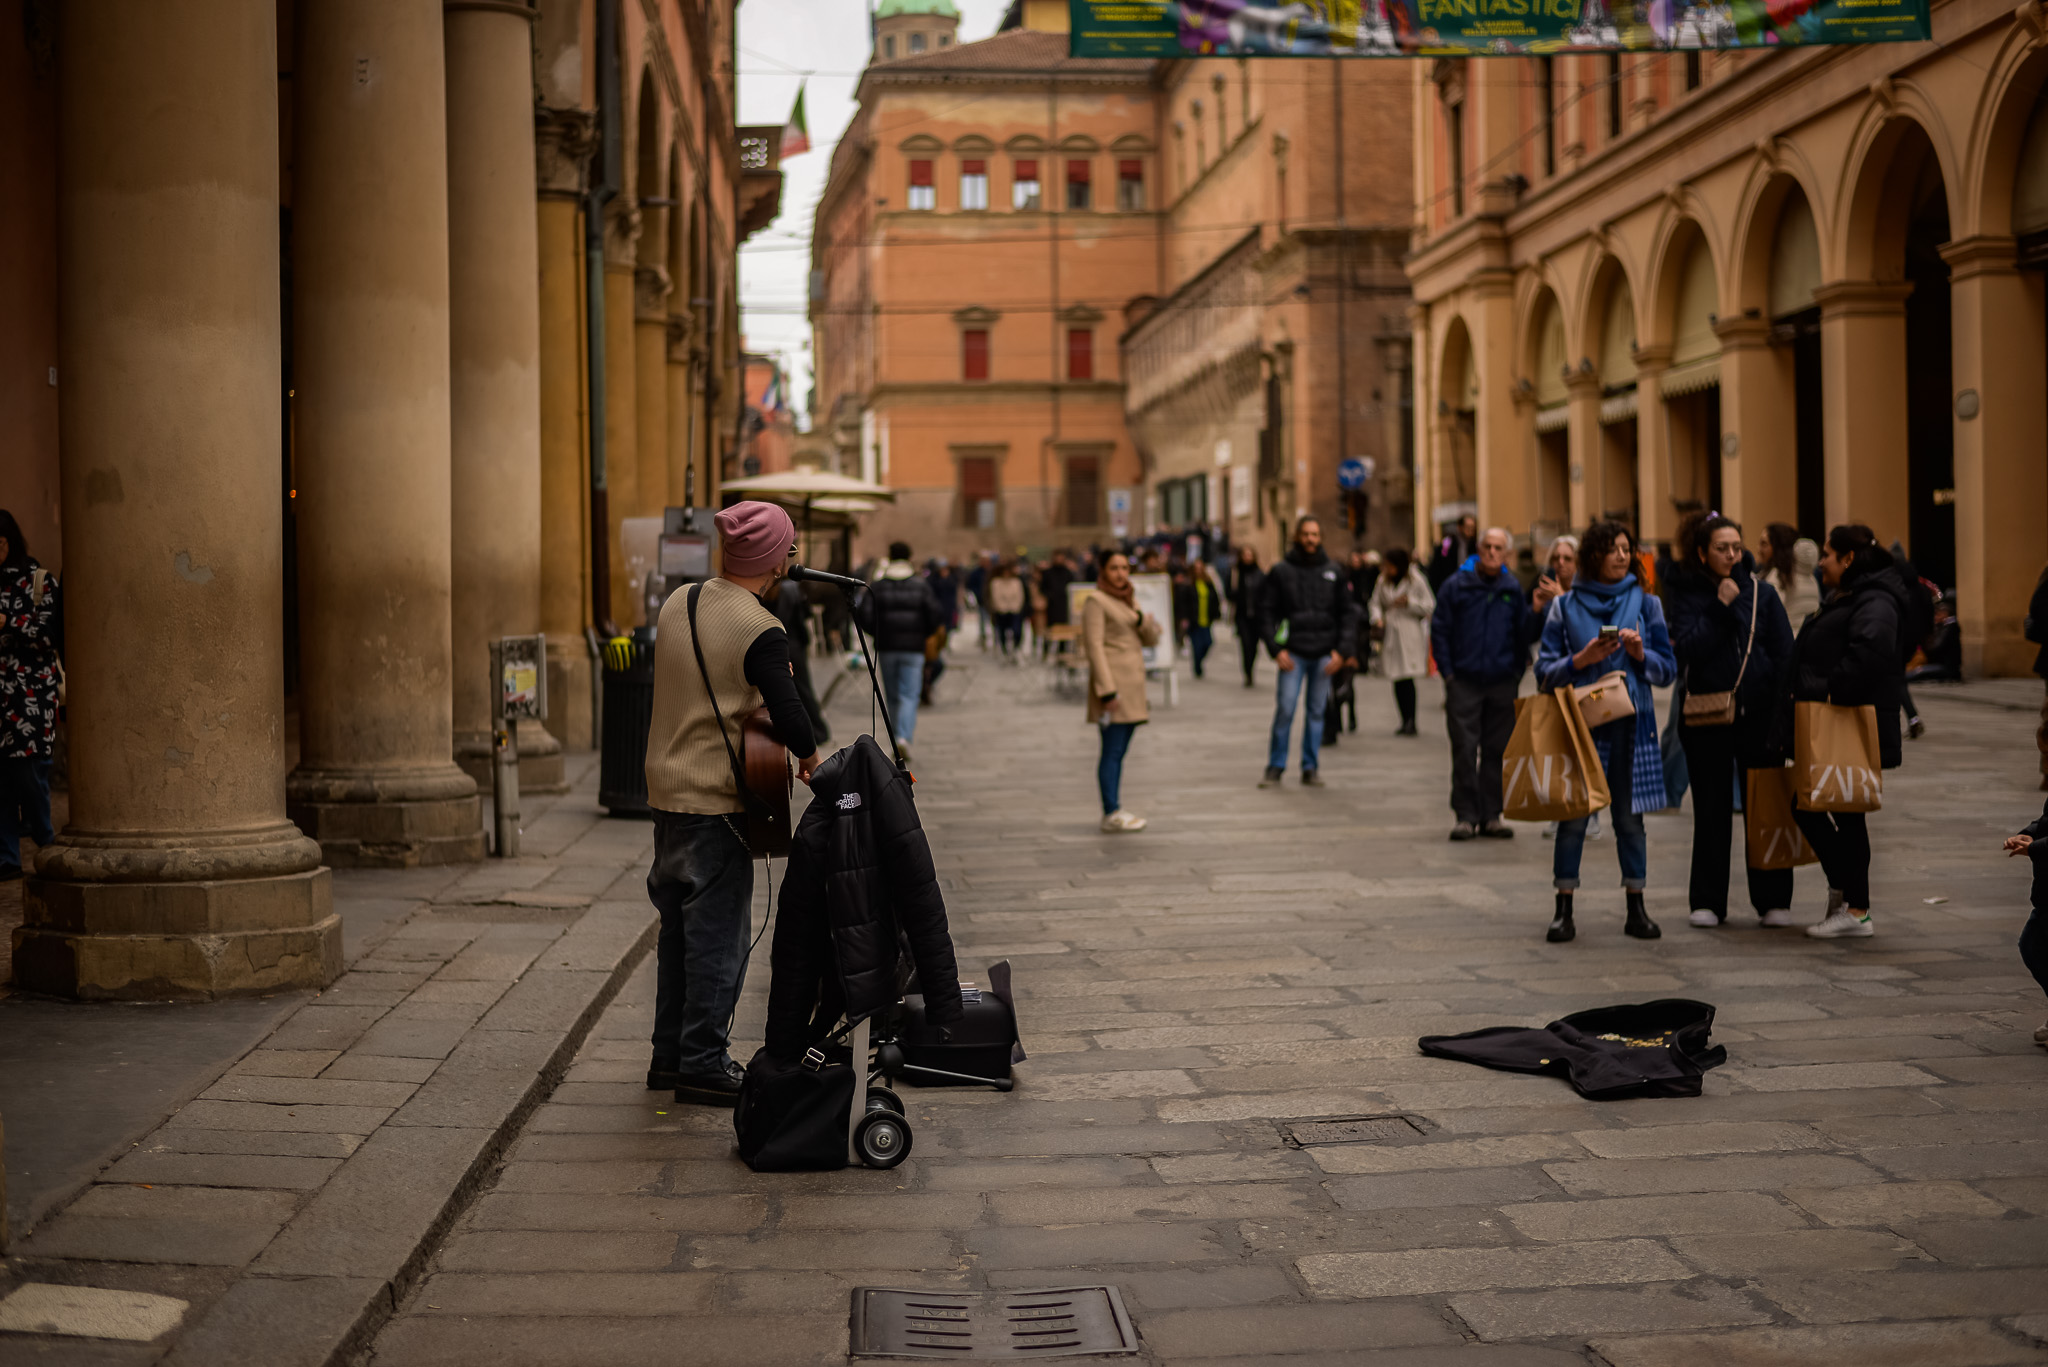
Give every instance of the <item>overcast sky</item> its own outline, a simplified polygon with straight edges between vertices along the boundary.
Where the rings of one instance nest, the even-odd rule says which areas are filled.
[[[834,144],[854,113],[853,92],[869,50],[867,0],[743,0],[739,7],[738,118],[743,125],[784,123],[801,82],[807,82],[806,112],[812,150],[782,163],[785,180],[780,217],[745,244],[740,255],[742,326],[750,350],[779,355],[792,375],[791,401],[804,423],[811,380],[809,324],[804,316],[813,213],[824,186]],[[954,0],[962,16],[959,41],[970,42],[993,35],[1007,0]]]

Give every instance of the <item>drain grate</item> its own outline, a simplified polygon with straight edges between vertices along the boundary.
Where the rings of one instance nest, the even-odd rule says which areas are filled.
[[[1083,1286],[1042,1290],[979,1293],[931,1292],[857,1287],[852,1294],[851,1349],[852,1355],[983,1360],[1137,1353],[1137,1336],[1114,1286]]]
[[[1365,1143],[1413,1139],[1427,1132],[1423,1124],[1414,1116],[1397,1114],[1393,1115],[1343,1117],[1299,1122],[1280,1126],[1282,1138],[1290,1145],[1297,1148],[1315,1145]]]

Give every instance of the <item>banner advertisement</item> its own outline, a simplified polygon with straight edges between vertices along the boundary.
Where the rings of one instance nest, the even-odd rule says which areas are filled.
[[[1229,56],[1374,56],[1543,55],[1580,51],[1748,48],[1925,40],[1932,37],[1926,0],[1256,0],[1071,0],[1071,56],[1103,58]]]

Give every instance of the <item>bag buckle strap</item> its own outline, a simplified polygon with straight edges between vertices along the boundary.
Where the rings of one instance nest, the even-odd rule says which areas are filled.
[[[814,1046],[808,1049],[802,1060],[804,1066],[813,1071],[819,1071],[828,1061],[827,1055],[820,1049]]]

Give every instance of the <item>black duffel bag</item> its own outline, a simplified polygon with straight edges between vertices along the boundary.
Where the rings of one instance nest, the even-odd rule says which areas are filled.
[[[756,1172],[834,1170],[848,1166],[848,1123],[857,1079],[849,1048],[826,1045],[811,1049],[802,1060],[778,1060],[763,1047],[750,1060],[735,1106],[734,1121],[740,1157]]]

